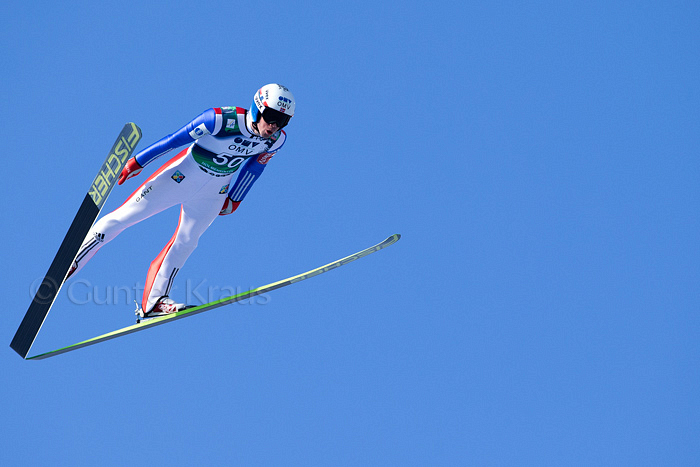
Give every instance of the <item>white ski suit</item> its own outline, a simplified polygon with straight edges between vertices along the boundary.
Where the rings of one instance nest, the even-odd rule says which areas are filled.
[[[235,209],[262,173],[268,161],[283,146],[287,135],[282,129],[268,139],[257,136],[253,131],[250,113],[243,108],[223,107],[208,109],[179,130],[146,148],[135,156],[136,161],[143,167],[166,152],[188,143],[190,145],[161,167],[130,195],[122,206],[98,220],[90,231],[77,256],[71,275],[81,270],[100,248],[111,241],[125,229],[176,204],[181,204],[179,223],[173,237],[151,264],[148,272],[141,306],[145,312],[150,311],[160,298],[168,296],[176,275],[197,245],[199,238],[220,213],[227,196]],[[236,181],[232,183],[233,175],[239,171]]]

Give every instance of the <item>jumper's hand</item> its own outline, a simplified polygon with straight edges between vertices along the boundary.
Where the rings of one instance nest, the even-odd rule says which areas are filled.
[[[124,167],[120,175],[118,182],[119,185],[123,184],[126,180],[137,175],[141,172],[142,168],[138,163],[135,158],[132,157],[127,163]]]
[[[234,201],[232,200],[227,196],[225,201],[219,214],[220,215],[227,215],[232,213],[237,209],[240,204],[240,201]]]

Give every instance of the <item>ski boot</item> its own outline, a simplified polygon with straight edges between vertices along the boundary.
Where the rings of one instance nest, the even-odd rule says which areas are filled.
[[[184,304],[177,303],[165,295],[159,299],[154,307],[148,312],[144,313],[143,310],[135,300],[136,308],[135,313],[137,317],[136,323],[140,323],[143,320],[176,313],[190,307]]]

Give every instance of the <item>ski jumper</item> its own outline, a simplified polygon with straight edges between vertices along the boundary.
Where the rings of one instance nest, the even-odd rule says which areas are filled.
[[[181,204],[179,223],[172,238],[149,266],[141,308],[146,312],[150,311],[162,297],[168,296],[175,277],[197,245],[199,238],[220,213],[228,195],[235,209],[261,175],[271,157],[281,148],[286,139],[286,133],[280,130],[267,139],[253,133],[251,116],[245,109],[236,107],[210,108],[176,132],[161,139],[133,157],[143,167],[167,152],[189,143],[187,147],[162,166],[128,197],[122,206],[101,218],[91,229],[77,256],[74,273],[78,271],[94,256],[97,251],[127,228],[174,205]]]

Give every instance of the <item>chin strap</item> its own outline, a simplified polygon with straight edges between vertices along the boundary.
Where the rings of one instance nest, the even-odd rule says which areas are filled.
[[[246,111],[245,121],[246,123],[247,128],[250,132],[256,136],[261,137],[257,128],[257,122],[254,122],[250,111]]]

